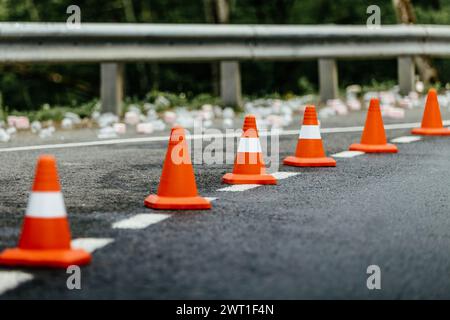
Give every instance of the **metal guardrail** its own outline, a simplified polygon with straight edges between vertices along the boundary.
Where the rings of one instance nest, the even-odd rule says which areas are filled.
[[[222,70],[226,77],[222,77],[222,89],[229,96],[224,100],[237,102],[240,86],[233,82],[240,81],[240,77],[234,74],[240,70],[235,61],[252,60],[286,60],[319,59],[319,70],[321,93],[323,100],[337,95],[337,67],[334,59],[392,58],[399,57],[399,79],[404,92],[410,89],[413,82],[414,71],[411,57],[417,55],[442,56],[450,56],[450,26],[413,25],[415,26],[395,25],[384,26],[378,29],[372,29],[365,26],[321,25],[314,26],[259,25],[131,24],[82,23],[79,29],[71,29],[64,23],[0,23],[0,63],[60,63],[85,62],[102,63],[102,80],[115,82],[102,87],[102,100],[108,100],[105,95],[112,90],[120,90],[121,77],[120,73],[123,68],[113,64],[136,61],[223,61]],[[122,97],[114,91],[109,100],[113,103]]]
[[[315,58],[348,58],[395,57],[403,55],[419,55],[446,56],[450,55],[450,26],[440,26],[420,25],[408,26],[400,25],[384,26],[378,29],[370,29],[365,26],[348,26],[328,25],[306,26],[254,25],[199,25],[83,23],[79,29],[70,29],[63,23],[0,23],[0,63],[27,62],[88,62],[165,61],[262,60],[289,60]]]

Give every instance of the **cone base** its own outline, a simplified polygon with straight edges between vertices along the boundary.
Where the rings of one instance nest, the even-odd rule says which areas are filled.
[[[415,128],[413,129],[412,129],[411,133],[417,135],[421,135],[440,136],[445,136],[450,135],[450,128]]]
[[[230,184],[253,184],[272,185],[277,184],[277,180],[274,176],[267,174],[240,174],[228,173],[223,176],[222,181],[223,183]]]
[[[336,161],[332,158],[328,157],[312,158],[303,158],[292,156],[288,156],[290,157],[286,157],[283,161],[284,164],[289,166],[306,167],[335,167],[336,165]]]
[[[208,200],[204,198],[199,196],[193,197],[163,197],[156,195],[150,195],[145,199],[144,203],[146,207],[154,209],[169,210],[196,210],[211,209],[211,204]]]
[[[352,144],[349,148],[350,151],[362,151],[368,153],[395,153],[399,152],[397,146],[393,144],[373,145],[356,143],[357,144]]]
[[[41,267],[66,268],[71,265],[77,265],[79,266],[89,264],[91,261],[91,255],[87,252],[81,249],[55,250],[31,250],[16,248],[12,249],[7,249],[0,254],[0,265],[9,266],[18,266]]]

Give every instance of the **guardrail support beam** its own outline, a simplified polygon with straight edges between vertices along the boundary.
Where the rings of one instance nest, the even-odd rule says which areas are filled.
[[[241,107],[242,105],[241,79],[239,63],[234,61],[227,61],[225,62],[220,62],[220,79],[221,97],[222,101],[225,105]]]
[[[338,97],[338,72],[336,60],[332,59],[319,59],[319,81],[320,101],[325,102],[330,99],[334,99]]]
[[[101,63],[101,74],[100,93],[101,99],[102,113],[110,112],[120,116],[122,112],[122,107],[124,92],[124,65],[121,63]]]
[[[400,94],[404,95],[408,95],[412,91],[414,91],[415,83],[415,68],[414,61],[413,57],[409,56],[398,57],[398,80],[399,84]]]

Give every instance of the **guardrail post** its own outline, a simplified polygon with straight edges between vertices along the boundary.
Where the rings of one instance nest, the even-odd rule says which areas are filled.
[[[221,96],[222,102],[226,105],[242,107],[241,79],[239,63],[234,61],[227,62],[220,62],[221,91]]]
[[[414,61],[413,57],[407,56],[402,57],[398,57],[398,80],[399,84],[400,94],[404,95],[408,95],[412,91],[414,91],[415,73],[415,68]]]
[[[100,89],[102,112],[109,112],[113,113],[117,115],[121,115],[122,111],[122,107],[124,88],[124,82],[123,78],[124,74],[124,65],[121,63],[101,63],[101,78]]]
[[[330,99],[334,99],[338,97],[338,72],[336,60],[332,59],[319,59],[319,81],[320,101],[325,102]]]

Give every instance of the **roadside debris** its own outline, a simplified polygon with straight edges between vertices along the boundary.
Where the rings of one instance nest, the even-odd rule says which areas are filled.
[[[107,113],[99,114],[98,115],[94,113],[93,116],[93,118],[97,123],[100,128],[103,128],[111,126],[115,123],[119,122],[119,117],[111,113]]]
[[[8,116],[7,118],[7,122],[9,127],[15,127],[16,129],[25,130],[30,128],[30,123],[28,118],[24,116]]]
[[[56,131],[54,125],[53,127],[52,125],[48,127],[43,129],[39,132],[39,136],[40,138],[45,139],[51,137],[55,131]]]
[[[54,135],[57,130],[69,131],[79,128],[95,128],[98,139],[111,139],[128,133],[151,134],[179,125],[189,130],[201,124],[202,129],[212,128],[229,129],[238,127],[240,123],[238,116],[233,108],[227,106],[223,107],[207,103],[194,110],[182,105],[176,106],[164,96],[158,96],[153,103],[133,104],[128,105],[122,119],[113,113],[100,113],[100,104],[92,113],[90,117],[81,118],[78,114],[71,112],[66,112],[60,122],[56,124],[46,121],[31,121],[28,117],[20,115],[9,115],[3,122],[0,118],[0,142],[10,142],[17,133],[28,130],[42,139],[46,139]],[[399,95],[399,88],[396,86],[389,90],[379,91],[369,91],[364,93],[360,85],[349,85],[345,91],[345,97],[341,99],[331,99],[317,108],[317,113],[320,119],[344,116],[354,112],[360,112],[368,107],[371,99],[379,99],[381,112],[384,118],[397,119],[404,119],[408,110],[425,106],[425,97],[417,92],[412,92],[405,96]],[[282,129],[293,124],[294,118],[302,115],[307,104],[316,104],[318,97],[312,95],[294,96],[286,100],[277,98],[257,99],[245,101],[243,114],[254,114],[260,130]],[[437,96],[441,108],[450,108],[450,87]]]
[[[137,125],[136,129],[137,133],[144,134],[149,134],[153,133],[153,125],[150,123],[141,123]]]
[[[11,137],[10,136],[7,132],[7,131],[2,128],[0,128],[0,142],[6,142],[10,141]]]
[[[100,139],[107,139],[116,138],[117,136],[117,134],[113,127],[109,126],[105,127],[104,127],[99,130],[97,136]]]
[[[113,128],[115,132],[115,133],[120,134],[125,134],[127,130],[127,128],[125,124],[123,123],[115,123],[113,126]]]

